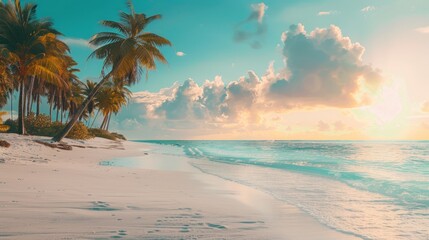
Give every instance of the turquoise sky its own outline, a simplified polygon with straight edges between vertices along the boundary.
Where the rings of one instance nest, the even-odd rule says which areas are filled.
[[[161,49],[168,61],[169,65],[159,65],[157,71],[150,73],[147,81],[143,79],[130,89],[135,93],[133,101],[112,120],[112,130],[121,132],[133,139],[387,139],[429,139],[429,88],[427,60],[429,55],[429,0],[267,0],[263,1],[235,0],[134,0],[135,9],[148,15],[162,14],[163,18],[151,24],[147,30],[168,38],[174,46]],[[57,29],[64,34],[63,40],[68,43],[81,71],[78,76],[83,80],[90,79],[97,81],[102,66],[99,61],[87,58],[92,50],[87,44],[88,39],[98,32],[105,31],[98,23],[102,20],[118,20],[119,11],[127,11],[126,0],[38,0],[38,17],[51,17]],[[260,19],[255,18],[254,4],[263,4],[268,7]],[[235,40],[237,31],[253,35],[243,41]],[[274,61],[274,70],[267,71],[269,64]],[[282,35],[285,31],[288,41],[282,42]],[[296,28],[288,29],[291,25],[301,23]]]
[[[163,15],[163,19],[152,24],[149,30],[166,37],[173,43],[173,47],[162,50],[170,63],[166,66],[160,65],[157,72],[152,72],[148,82],[144,81],[133,87],[133,91],[147,90],[152,91],[169,86],[176,81],[182,82],[190,77],[199,83],[207,79],[213,79],[215,75],[222,75],[225,81],[235,80],[251,69],[262,75],[271,60],[276,60],[276,66],[282,66],[282,57],[280,51],[276,46],[280,43],[280,35],[290,24],[303,23],[308,31],[318,27],[328,27],[331,23],[339,26],[345,35],[365,46],[367,50],[366,58],[371,58],[375,50],[373,39],[382,38],[406,26],[411,30],[425,24],[429,25],[429,4],[424,0],[361,0],[357,1],[345,0],[314,0],[310,1],[292,0],[268,0],[263,2],[268,6],[264,19],[268,31],[260,36],[261,48],[253,50],[248,43],[238,43],[233,40],[234,28],[249,16],[251,9],[250,5],[258,2],[243,0],[220,0],[212,1],[190,0],[134,0],[136,10],[150,15],[159,13]],[[94,34],[103,30],[97,22],[106,19],[117,20],[119,10],[126,10],[125,0],[63,0],[59,1],[45,0],[37,0],[39,17],[52,17],[56,26],[67,38],[88,39]],[[79,75],[82,79],[99,76],[100,67],[96,60],[86,60],[91,50],[78,45],[72,45],[72,54],[79,64],[81,71]],[[183,57],[176,56],[177,50],[186,53]],[[330,15],[318,15],[319,12],[330,12]],[[366,7],[374,9],[366,12],[361,11]]]

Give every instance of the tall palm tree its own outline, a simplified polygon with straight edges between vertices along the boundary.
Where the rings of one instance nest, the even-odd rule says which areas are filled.
[[[56,37],[59,33],[53,27],[53,23],[48,19],[40,19],[36,18],[36,11],[37,5],[30,3],[21,6],[20,0],[4,2],[0,2],[0,49],[6,57],[14,70],[15,80],[19,86],[19,108],[18,115],[19,133],[26,134],[24,122],[26,100],[25,87],[31,79],[38,78],[44,79],[47,81],[61,82],[59,75],[61,71],[61,58],[48,52],[47,41],[44,37],[49,34]]]
[[[120,12],[120,22],[104,20],[100,23],[104,26],[113,28],[116,32],[102,32],[93,36],[89,43],[99,47],[89,56],[104,60],[102,72],[109,69],[108,74],[104,75],[102,79],[83,103],[64,129],[51,139],[54,141],[61,141],[69,132],[76,123],[90,102],[105,83],[114,78],[120,79],[126,85],[134,84],[139,80],[142,72],[156,69],[156,60],[164,63],[168,62],[159,50],[158,47],[166,45],[171,45],[170,41],[158,35],[145,31],[145,28],[153,21],[161,18],[161,14],[148,17],[144,14],[135,12],[130,0],[128,4],[130,13]]]
[[[78,70],[74,68],[77,64],[68,54],[69,48],[66,44],[58,39],[56,35],[52,34],[47,34],[39,38],[43,44],[45,48],[45,56],[52,57],[58,61],[59,70],[58,75],[60,81],[52,82],[57,88],[63,88],[68,87],[70,81],[78,81],[75,74]],[[31,78],[28,84],[28,89],[27,94],[28,98],[27,105],[27,111],[28,113],[32,112],[32,107],[34,102],[36,102],[36,115],[39,115],[40,96],[46,92],[46,85],[50,83],[46,79],[35,76]]]

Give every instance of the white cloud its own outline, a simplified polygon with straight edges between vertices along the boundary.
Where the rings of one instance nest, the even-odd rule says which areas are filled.
[[[266,87],[266,95],[269,100],[276,104],[280,104],[284,107],[293,107],[315,105],[320,105],[349,108],[358,106],[367,105],[371,102],[371,96],[373,92],[377,90],[382,83],[383,79],[378,70],[374,69],[369,65],[363,63],[362,58],[365,48],[358,43],[353,43],[349,37],[343,36],[340,28],[336,26],[332,25],[328,28],[322,29],[318,28],[308,34],[301,23],[290,27],[288,32],[283,35],[284,40],[284,46],[283,53],[285,57],[287,65],[287,72],[290,72],[290,77],[275,79],[269,82]]]
[[[385,81],[378,70],[362,62],[362,56],[365,49],[358,43],[352,42],[350,38],[342,35],[341,29],[333,25],[328,28],[316,29],[308,34],[302,24],[291,25],[289,30],[281,35],[284,42],[283,53],[286,60],[286,68],[276,71],[272,62],[264,75],[258,75],[253,71],[249,71],[247,75],[232,81],[225,81],[219,76],[200,84],[190,79],[181,84],[177,82],[170,87],[154,93],[145,91],[134,94],[133,101],[117,118],[118,122],[133,123],[138,122],[154,128],[159,127],[166,134],[174,134],[177,128],[184,129],[212,130],[242,128],[249,125],[260,127],[264,117],[272,113],[282,113],[293,109],[330,107],[331,108],[353,108],[370,104],[374,95]],[[341,123],[335,123],[332,128],[340,130],[344,127]],[[320,124],[323,130],[325,124]]]
[[[76,38],[62,37],[61,40],[66,43],[66,44],[75,46],[86,47],[91,49],[95,49],[97,47],[95,46],[90,44],[88,40],[80,38]]]
[[[424,27],[416,28],[415,31],[416,31],[423,34],[429,34],[429,26]]]
[[[318,14],[318,16],[323,16],[330,15],[334,12],[328,11],[320,11]]]
[[[362,12],[367,12],[374,11],[376,8],[373,6],[367,6],[361,9]]]
[[[175,53],[177,54],[176,55],[180,57],[185,56],[185,53],[180,51],[179,51]]]

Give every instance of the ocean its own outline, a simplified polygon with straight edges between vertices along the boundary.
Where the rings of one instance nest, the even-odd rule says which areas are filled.
[[[192,159],[191,164],[202,171],[214,175],[255,188],[267,193],[280,200],[294,205],[311,215],[323,224],[338,231],[354,235],[366,239],[429,239],[429,141],[138,141],[154,144],[170,145],[174,147],[162,148],[165,154],[184,154]]]

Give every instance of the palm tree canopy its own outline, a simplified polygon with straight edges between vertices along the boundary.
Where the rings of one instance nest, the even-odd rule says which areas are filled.
[[[97,83],[90,80],[87,80],[86,84],[84,84],[84,92],[83,92],[85,96],[89,96],[90,94],[95,88],[97,84]],[[94,100],[90,100],[86,109],[88,113],[89,117],[93,113],[95,108],[95,104]]]
[[[37,5],[30,3],[26,4],[22,8],[19,0],[15,0],[15,4],[0,2],[0,21],[0,48],[4,48],[16,54],[21,57],[23,57],[28,54],[38,55],[45,52],[45,46],[39,40],[39,38],[49,33],[58,35],[60,33],[53,28],[53,23],[47,18],[40,19],[36,18],[36,13]]]
[[[140,77],[144,71],[155,70],[157,61],[164,63],[168,62],[158,48],[159,47],[171,44],[169,40],[156,34],[144,31],[147,26],[153,21],[161,18],[161,15],[155,15],[148,17],[144,14],[140,13],[135,13],[132,4],[129,2],[130,13],[120,12],[120,22],[105,20],[101,22],[102,25],[116,30],[115,32],[102,32],[94,35],[91,39],[89,43],[99,47],[89,56],[104,60],[103,69],[111,68],[111,73],[114,78],[124,79],[127,85],[134,84]]]
[[[16,0],[13,2],[10,1],[6,3],[0,2],[0,39],[0,50],[2,55],[8,59],[11,66],[20,78],[19,80],[25,81],[27,76],[33,76],[41,78],[48,82],[55,82],[58,84],[63,84],[59,76],[64,69],[63,57],[69,50],[66,44],[60,41],[56,36],[61,34],[53,28],[53,24],[48,18],[36,19],[36,13],[37,5],[30,3],[21,6],[20,0]]]
[[[114,113],[117,114],[120,110],[122,106],[126,105],[131,96],[131,91],[127,88],[121,85],[121,80],[113,80],[112,82],[108,82],[100,91],[97,95],[95,101],[96,107],[100,109],[104,116],[106,116],[110,113]]]

